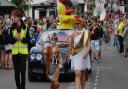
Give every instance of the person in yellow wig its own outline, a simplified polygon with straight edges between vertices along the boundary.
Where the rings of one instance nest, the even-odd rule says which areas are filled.
[[[59,0],[59,2],[57,4],[57,10],[59,19],[59,23],[57,27],[57,29],[64,30],[68,30],[73,29],[75,25],[76,17],[74,13],[73,6],[71,2],[69,1],[71,0]]]
[[[86,76],[86,69],[90,69],[91,67],[89,53],[91,49],[90,35],[88,30],[86,29],[85,28],[85,21],[81,18],[79,18],[76,24],[76,28],[72,35],[71,34],[70,44],[69,49],[70,47],[68,58],[71,54],[72,55],[71,64],[71,69],[75,71],[75,89],[85,89],[86,80],[85,82]]]

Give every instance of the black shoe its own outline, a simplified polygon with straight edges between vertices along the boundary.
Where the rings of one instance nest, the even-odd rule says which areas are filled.
[[[99,63],[99,59],[98,60],[97,58],[96,63]]]
[[[19,89],[26,89],[24,88],[20,87],[22,88]]]
[[[21,87],[20,89],[25,89],[25,87]]]
[[[20,88],[16,88],[19,89],[26,89],[24,88],[18,87]]]
[[[89,69],[88,72],[88,74],[92,74],[92,69]]]

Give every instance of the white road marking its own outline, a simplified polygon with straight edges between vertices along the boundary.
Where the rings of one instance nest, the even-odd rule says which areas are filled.
[[[97,87],[94,87],[94,89],[97,89]]]
[[[100,67],[97,67],[97,69],[100,69]]]
[[[97,80],[99,79],[95,79],[95,82],[99,81]]]
[[[99,75],[99,72],[95,73],[98,75]]]
[[[98,66],[96,72],[97,70],[96,75],[94,86],[94,89],[97,89],[98,84],[97,81],[98,83],[99,73],[101,68],[99,67]]]
[[[75,82],[71,82],[67,88],[65,89],[75,89]],[[89,85],[93,84],[92,83],[86,82],[85,89],[89,89]]]
[[[85,89],[88,89],[89,87],[89,85],[87,85],[86,84]]]
[[[95,84],[93,85],[97,86],[99,84],[95,82]]]
[[[91,85],[93,83],[87,83],[87,85]]]
[[[72,84],[76,84],[73,82],[69,83]]]
[[[96,75],[96,79],[97,78],[100,76]]]
[[[115,67],[109,66],[104,66],[99,69],[113,69]]]
[[[98,83],[99,73],[101,68],[99,67],[97,67],[96,74],[95,82],[94,85],[94,89],[97,89],[98,84],[97,81]],[[88,83],[87,81],[86,84],[85,89],[89,89],[89,87],[94,83],[91,83],[91,80],[93,79],[88,79]],[[65,89],[75,89],[75,82],[71,82],[70,85]]]
[[[97,72],[101,71],[99,70],[101,69],[97,69]]]
[[[66,89],[75,89],[75,87],[69,87]]]

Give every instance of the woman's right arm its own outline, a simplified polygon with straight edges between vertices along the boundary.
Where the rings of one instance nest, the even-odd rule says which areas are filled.
[[[68,58],[68,62],[71,58],[69,57],[72,55],[72,51],[73,41],[74,32],[70,37],[69,45]]]

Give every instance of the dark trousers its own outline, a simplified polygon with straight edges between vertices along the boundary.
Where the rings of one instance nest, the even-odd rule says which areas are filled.
[[[114,37],[114,45],[115,47],[119,47],[119,41],[117,40],[119,40],[116,34]]]
[[[124,45],[123,40],[124,40],[122,36],[118,36],[119,43],[120,47],[119,51],[120,53],[124,52]]]
[[[26,77],[25,79],[26,71],[26,55],[18,54],[16,55],[14,55],[12,56],[14,68],[15,80],[17,88],[18,89],[25,89],[25,85]]]

